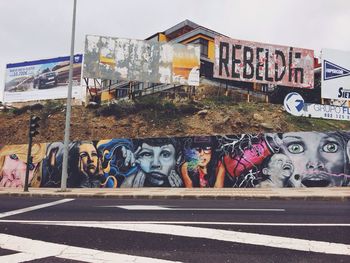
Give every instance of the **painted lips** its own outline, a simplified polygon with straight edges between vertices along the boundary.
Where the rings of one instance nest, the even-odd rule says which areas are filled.
[[[337,186],[341,186],[342,181],[344,176],[341,174],[337,175],[324,172],[320,172],[322,173],[312,174],[303,174],[301,182],[304,186],[309,187],[320,187]]]
[[[151,172],[149,175],[155,179],[160,180],[165,180],[163,179],[167,177],[167,176],[161,173],[155,172]]]

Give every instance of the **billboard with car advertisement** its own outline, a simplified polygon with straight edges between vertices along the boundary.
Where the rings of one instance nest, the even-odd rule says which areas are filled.
[[[192,44],[186,45],[171,43],[164,43],[130,39],[87,35],[85,43],[83,77],[90,78],[146,82],[155,83],[178,84],[198,86],[199,82],[200,54],[200,46]]]
[[[37,100],[58,99],[67,97],[67,93],[69,74],[69,68],[70,56],[65,57],[59,57],[55,58],[32,61],[10,64],[6,64],[6,71],[4,95],[4,102],[23,102]],[[73,86],[72,97],[81,100],[82,95],[80,83],[81,77],[82,54],[74,55],[73,74]]]
[[[323,98],[341,100],[350,100],[350,51],[344,51],[328,49],[322,49],[322,66],[321,89],[321,97]]]
[[[214,77],[223,79],[271,84],[310,89],[314,89],[314,71],[313,73],[314,54],[313,50],[284,46],[275,45],[234,39],[218,35],[215,39],[215,50]]]

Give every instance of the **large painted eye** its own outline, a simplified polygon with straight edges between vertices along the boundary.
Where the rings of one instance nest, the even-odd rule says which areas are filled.
[[[31,171],[35,169],[35,165],[31,163],[29,163],[28,166],[29,170]]]
[[[149,158],[153,156],[154,155],[150,152],[148,152],[144,151],[146,152],[142,152],[139,154],[139,158],[140,157],[142,158],[145,157]]]
[[[19,159],[17,155],[15,154],[11,154],[10,157],[12,160],[18,160]]]
[[[171,152],[166,150],[164,150],[161,152],[161,156],[164,158],[167,158],[171,156]]]
[[[293,143],[289,145],[288,146],[288,150],[290,153],[297,154],[304,152],[304,148],[301,144],[297,143]]]
[[[83,153],[80,153],[80,158],[84,158],[88,156],[89,155],[85,152],[81,152]]]
[[[339,147],[337,143],[331,142],[326,144],[325,144],[322,149],[325,152],[329,153],[333,153],[337,152]]]

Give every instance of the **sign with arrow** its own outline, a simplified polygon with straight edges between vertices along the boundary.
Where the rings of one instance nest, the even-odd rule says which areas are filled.
[[[338,120],[346,120],[350,121],[350,109],[349,107],[330,105],[323,104],[319,104],[305,103],[304,100],[300,94],[295,92],[287,94],[284,100],[284,107],[287,112],[295,116],[300,116],[318,118]]]
[[[322,67],[321,90],[321,97],[323,98],[343,100],[350,100],[350,52],[341,51],[337,50],[324,49],[322,52]]]

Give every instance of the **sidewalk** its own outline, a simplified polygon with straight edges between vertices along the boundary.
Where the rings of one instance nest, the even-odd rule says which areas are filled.
[[[273,200],[282,199],[286,200],[290,199],[309,200],[333,200],[346,201],[350,200],[350,187],[309,188],[252,188],[223,188],[219,189],[211,188],[206,189],[172,188],[135,188],[121,189],[79,188],[69,189],[62,193],[59,188],[29,188],[29,192],[24,192],[23,189],[9,188],[0,188],[0,196],[12,196],[45,197],[78,198],[125,198],[168,199],[174,198],[179,199],[258,199]]]

